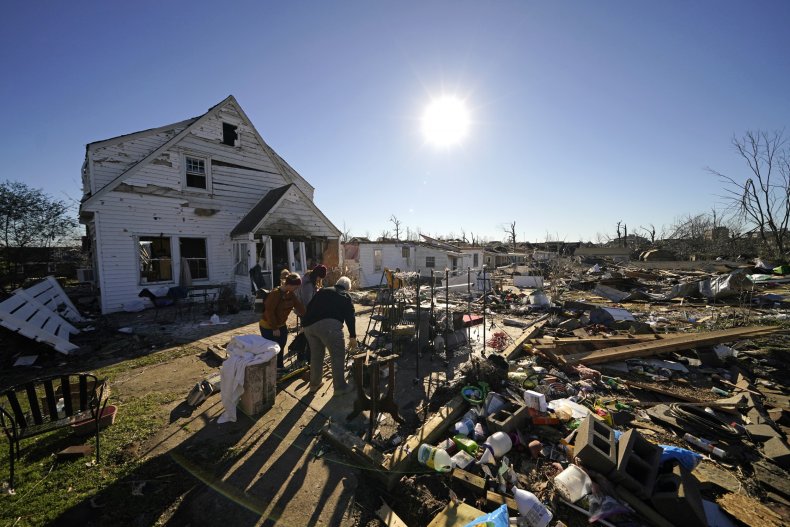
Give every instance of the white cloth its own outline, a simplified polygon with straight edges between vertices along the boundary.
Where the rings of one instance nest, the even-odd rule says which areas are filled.
[[[236,406],[244,390],[245,370],[247,366],[266,362],[273,359],[280,351],[279,345],[275,342],[256,335],[233,336],[227,347],[228,357],[223,363],[220,372],[221,399],[225,410],[218,420],[219,424],[236,421]]]

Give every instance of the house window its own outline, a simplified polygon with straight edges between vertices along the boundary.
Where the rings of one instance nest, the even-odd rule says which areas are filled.
[[[433,256],[426,256],[426,267],[429,268],[435,268],[435,257]]]
[[[379,249],[375,249],[374,252],[374,271],[381,271],[382,269],[382,251]]]
[[[186,262],[192,280],[208,279],[206,239],[202,238],[180,238],[179,242],[182,265]]]
[[[187,156],[185,158],[186,186],[190,188],[208,189],[208,176],[206,160],[202,158]]]
[[[479,260],[478,259],[478,253],[474,253],[473,256],[473,266],[474,268],[478,267]]]
[[[171,243],[170,237],[157,237],[141,236],[138,240],[139,247],[140,269],[140,284],[172,281],[172,266]]]
[[[240,276],[247,276],[250,267],[249,262],[249,251],[246,242],[234,242],[233,247],[234,259],[235,265],[234,274]]]
[[[410,248],[408,247],[402,247],[402,258],[407,258],[407,260],[410,256]]]
[[[453,271],[457,270],[458,266],[458,258],[454,257],[451,257],[452,267],[452,269]]]
[[[223,135],[222,139],[222,143],[229,146],[238,146],[239,136],[237,130],[237,126],[222,122],[222,131]]]

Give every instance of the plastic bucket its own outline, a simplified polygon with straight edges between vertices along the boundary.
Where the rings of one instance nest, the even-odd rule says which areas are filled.
[[[567,468],[554,478],[554,483],[557,490],[563,498],[572,503],[576,502],[591,492],[592,483],[589,477],[585,472],[575,465],[570,464]]]

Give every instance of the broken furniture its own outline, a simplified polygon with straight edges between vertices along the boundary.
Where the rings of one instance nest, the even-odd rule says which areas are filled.
[[[79,347],[68,340],[70,335],[79,333],[78,329],[67,320],[78,321],[82,320],[77,311],[54,278],[49,277],[43,281],[27,289],[18,289],[8,298],[0,303],[0,325],[33,340],[47,344],[63,354],[69,354]]]
[[[68,426],[74,423],[87,420],[93,421],[96,441],[96,462],[100,459],[99,441],[100,419],[107,401],[104,397],[104,384],[99,382],[96,376],[87,373],[48,376],[6,389],[0,395],[0,426],[8,437],[9,443],[10,476],[9,485],[13,489],[14,481],[14,451],[18,461],[20,457],[20,440]],[[56,385],[59,381],[62,397],[56,400]]]
[[[398,407],[394,400],[395,376],[395,368],[393,362],[397,355],[392,355],[385,357],[378,357],[367,352],[358,354],[353,357],[354,376],[357,393],[353,410],[346,419],[350,421],[364,410],[369,410],[369,420],[368,441],[372,437],[377,421],[378,413],[383,412],[389,413],[397,423],[405,424],[405,420],[400,416]],[[385,367],[387,371],[387,389],[385,394],[381,394],[382,382],[382,371]],[[370,395],[366,394],[364,388],[364,380],[366,376],[369,380],[369,389]]]

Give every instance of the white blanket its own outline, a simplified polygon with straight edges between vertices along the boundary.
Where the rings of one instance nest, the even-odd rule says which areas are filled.
[[[218,419],[217,423],[236,422],[236,406],[244,390],[244,384],[245,370],[247,366],[267,362],[276,356],[280,349],[277,343],[256,335],[243,335],[232,338],[227,347],[228,357],[222,365],[220,372],[221,399],[225,410]]]

